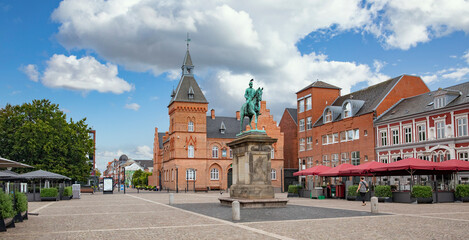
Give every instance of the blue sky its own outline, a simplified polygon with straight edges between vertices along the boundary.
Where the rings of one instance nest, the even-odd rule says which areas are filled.
[[[304,1],[293,6],[287,1],[266,2],[262,1],[126,1],[122,0],[26,1],[0,0],[0,108],[7,103],[20,104],[36,99],[46,98],[59,105],[68,117],[75,119],[87,118],[87,123],[97,131],[97,166],[103,171],[106,162],[125,154],[134,159],[151,159],[154,130],[167,131],[169,122],[167,111],[171,90],[177,86],[186,46],[186,32],[192,37],[190,51],[195,67],[196,78],[217,115],[232,116],[242,103],[242,96],[250,78],[256,79],[255,86],[265,87],[264,97],[276,120],[280,120],[284,107],[295,107],[295,92],[317,79],[339,86],[344,94],[404,74],[420,75],[432,90],[469,81],[469,2],[461,0],[441,1],[380,0],[366,1],[341,0],[321,1]]]

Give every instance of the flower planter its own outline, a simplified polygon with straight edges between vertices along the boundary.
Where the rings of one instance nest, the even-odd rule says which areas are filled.
[[[392,202],[392,197],[378,197],[378,202]]]
[[[5,232],[7,227],[8,228],[15,227],[15,223],[14,219],[16,218],[5,218],[7,219],[0,218],[0,232]]]
[[[288,193],[287,197],[299,197],[299,194],[293,193]]]
[[[56,197],[41,197],[41,201],[58,201],[58,196]]]
[[[72,199],[73,196],[62,196],[61,200],[68,200]]]
[[[469,202],[469,197],[461,197],[457,198],[458,201],[465,202]]]
[[[432,197],[428,197],[426,198],[416,198],[417,203],[422,204],[428,203],[432,203],[433,202],[433,198]]]

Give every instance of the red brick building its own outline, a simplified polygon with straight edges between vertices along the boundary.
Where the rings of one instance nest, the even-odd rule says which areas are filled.
[[[321,82],[316,82],[297,93],[298,105],[298,137],[300,169],[308,168],[317,165],[336,166],[343,163],[360,164],[376,159],[375,154],[375,137],[373,121],[401,99],[429,92],[428,88],[420,77],[403,75],[340,97],[340,88]]]
[[[211,110],[207,117],[208,102],[194,77],[193,70],[194,68],[189,51],[187,50],[182,68],[182,76],[176,89],[171,95],[171,100],[168,106],[168,112],[170,119],[169,131],[165,133],[159,133],[155,127],[154,150],[153,160],[154,165],[152,178],[150,182],[165,189],[177,190],[212,189],[227,189],[231,184],[231,174],[232,152],[226,144],[235,139],[240,130],[240,116],[238,111],[235,117],[221,117],[215,115],[215,110]],[[265,129],[268,136],[279,139],[273,147],[272,156],[272,184],[278,191],[282,186],[283,154],[283,135],[266,106],[266,102],[261,102],[261,115],[258,121],[258,128]],[[247,119],[244,124],[248,124]]]
[[[435,162],[440,162],[452,159],[458,159],[469,161],[469,138],[468,129],[469,107],[469,81],[462,84],[404,99],[377,118],[375,122],[376,132],[376,153],[378,161],[386,163],[393,162],[400,158],[408,158],[413,157]]]

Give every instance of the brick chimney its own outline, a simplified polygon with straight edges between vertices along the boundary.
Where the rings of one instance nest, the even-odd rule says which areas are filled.
[[[211,109],[211,119],[215,119],[215,110],[213,109]]]
[[[239,122],[240,118],[240,111],[236,111],[236,120],[238,120]]]

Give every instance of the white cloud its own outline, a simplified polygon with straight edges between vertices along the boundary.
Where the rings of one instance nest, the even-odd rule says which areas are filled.
[[[129,146],[122,148],[118,149],[102,150],[103,151],[96,150],[96,166],[102,173],[106,169],[107,163],[112,161],[115,159],[119,159],[120,156],[124,154],[130,159],[143,160],[148,160],[152,159],[153,155],[152,149],[148,146],[145,145],[141,146]]]
[[[436,74],[431,74],[433,75],[429,75],[421,76],[422,80],[427,84],[431,83],[435,81],[437,81],[438,77],[438,75]]]
[[[442,78],[447,79],[453,79],[457,81],[459,81],[463,79],[464,77],[469,76],[469,68],[465,67],[466,68],[462,68],[450,69],[446,71],[450,73],[447,73],[442,75]]]
[[[140,107],[140,105],[136,103],[129,103],[131,104],[126,104],[124,107],[127,109],[132,109],[130,110],[138,111]]]
[[[381,70],[387,63],[384,61],[376,60],[376,58],[373,62],[373,65],[375,69],[375,72],[380,72]]]
[[[131,91],[133,86],[121,78],[117,77],[118,71],[117,66],[109,63],[105,65],[98,62],[95,58],[88,56],[78,59],[75,55],[68,56],[54,54],[47,62],[47,67],[41,80],[45,86],[55,88],[63,88],[82,91],[90,91],[95,90],[99,92],[111,92],[116,94],[120,94],[126,91]]]
[[[466,63],[468,63],[469,65],[469,50],[467,50],[464,54],[462,58],[465,59]]]
[[[152,159],[153,155],[153,150],[148,146],[144,145],[142,146],[137,146],[136,150],[134,152],[135,156],[139,158],[140,159]]]
[[[39,73],[36,65],[32,64],[28,64],[30,65],[20,67],[20,70],[26,74],[30,80],[35,81],[33,82],[38,82],[39,78]]]

